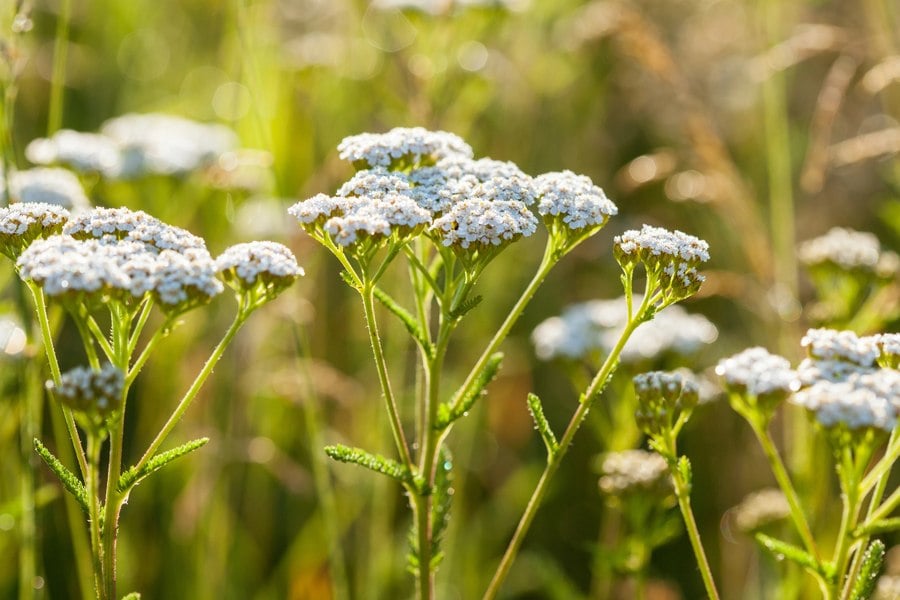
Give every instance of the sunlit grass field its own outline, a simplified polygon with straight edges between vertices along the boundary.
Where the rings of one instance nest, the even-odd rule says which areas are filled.
[[[213,258],[240,241],[271,240],[289,246],[306,273],[276,299],[249,316],[163,448],[208,436],[209,442],[137,485],[123,509],[118,541],[118,597],[137,590],[143,599],[398,599],[422,596],[409,569],[410,497],[395,481],[325,456],[325,445],[344,444],[398,460],[361,303],[340,273],[347,268],[288,215],[289,206],[321,193],[332,195],[355,171],[335,150],[346,136],[416,126],[458,134],[479,156],[512,162],[528,175],[567,170],[589,176],[619,208],[602,230],[570,251],[551,272],[502,343],[503,367],[446,440],[453,463],[452,505],[434,585],[435,598],[482,598],[548,459],[525,399],[538,395],[551,428],[561,433],[609,348],[567,358],[541,349],[535,328],[574,304],[623,296],[613,238],[646,224],[687,232],[709,243],[704,285],[678,307],[693,315],[698,343],[680,347],[652,337],[619,366],[569,448],[498,596],[502,598],[701,598],[708,594],[673,501],[674,527],[636,574],[624,567],[623,509],[599,488],[604,453],[648,446],[634,421],[633,375],[688,367],[712,387],[680,434],[678,450],[692,461],[692,510],[722,599],[820,598],[820,586],[789,560],[777,560],[736,527],[734,509],[749,493],[777,485],[753,431],[732,408],[713,369],[720,360],[757,345],[797,363],[807,354],[799,342],[811,326],[853,331],[861,336],[898,332],[900,308],[900,5],[890,0],[636,0],[406,0],[0,0],[0,143],[6,175],[36,166],[29,143],[64,129],[97,133],[109,119],[133,113],[160,113],[229,127],[237,145],[194,170],[123,177],[77,173],[91,205],[141,210],[202,237]],[[41,389],[50,376],[33,311],[11,260],[0,267],[0,598],[92,598],[79,583],[79,561],[69,526],[84,528],[84,514],[65,503],[66,491],[32,449],[35,435],[62,458],[51,415],[60,405]],[[226,293],[181,318],[130,389],[122,452],[127,465],[138,461],[223,335],[234,315],[233,294]],[[459,386],[538,268],[548,233],[543,229],[509,247],[481,272],[474,292],[483,298],[460,323],[440,370],[447,397]],[[841,493],[829,446],[800,406],[784,404],[768,424],[817,539],[830,549],[839,535]],[[381,340],[403,425],[412,432],[423,375],[415,344],[384,304],[376,304]],[[823,271],[807,244],[837,227],[874,234],[879,268]],[[79,330],[51,303],[57,355],[63,371],[83,364]],[[378,284],[400,298],[411,298],[410,269],[395,261]],[[765,531],[800,545],[788,521]],[[30,436],[26,397],[42,396]],[[29,472],[34,477],[33,517],[22,497]],[[900,577],[900,556],[889,554],[882,572]],[[877,535],[889,549],[900,541],[891,529]],[[885,496],[897,489],[897,473],[885,477]],[[31,519],[33,543],[22,532]],[[154,312],[148,332],[163,322]]]

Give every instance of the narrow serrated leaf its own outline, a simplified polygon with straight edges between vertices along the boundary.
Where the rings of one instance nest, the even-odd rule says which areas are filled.
[[[209,442],[209,438],[199,438],[167,451],[162,452],[154,456],[139,470],[133,466],[124,472],[119,478],[117,485],[117,490],[122,493],[126,492],[139,483],[148,476],[164,467],[171,462],[187,454],[196,450],[205,445]]]
[[[329,457],[340,462],[356,464],[373,471],[387,476],[403,484],[411,486],[423,493],[425,487],[421,477],[416,476],[404,465],[396,461],[380,455],[370,453],[362,449],[350,447],[340,444],[325,447],[324,451]]]
[[[56,475],[65,489],[71,493],[85,512],[89,512],[87,492],[83,483],[36,438],[34,438],[33,443],[36,452]]]
[[[690,461],[687,456],[681,456],[678,460],[677,467],[681,477],[689,493],[692,488],[692,469]]]
[[[432,357],[434,352],[433,346],[428,339],[422,328],[414,316],[401,306],[390,296],[382,290],[376,287],[374,290],[374,296],[381,304],[401,321],[408,332],[423,349],[428,357]]]
[[[454,309],[450,311],[449,316],[454,319],[460,319],[473,309],[479,305],[483,299],[482,295],[477,295],[466,300]]]
[[[452,470],[453,465],[451,452],[446,447],[442,446],[439,455],[439,460],[434,479],[432,502],[433,524],[431,562],[432,568],[436,568],[444,556],[441,547],[443,536],[448,524],[453,492],[452,488],[453,476]]]
[[[437,419],[434,428],[442,431],[454,421],[464,416],[484,393],[487,386],[496,376],[499,371],[504,354],[498,352],[490,356],[473,383],[468,393],[461,397],[456,405],[443,403],[439,406]]]
[[[542,405],[539,397],[535,394],[529,393],[527,399],[527,403],[529,411],[544,442],[548,452],[548,459],[552,458],[558,450],[559,446],[555,435],[551,427],[544,414]]]
[[[879,540],[873,540],[868,547],[863,557],[861,567],[850,596],[851,600],[869,600],[873,596],[885,556],[885,544]]]
[[[780,560],[787,559],[813,572],[823,575],[827,575],[823,566],[812,556],[804,550],[794,545],[772,537],[762,533],[756,532],[754,536],[755,541],[764,549],[771,553],[776,560]]]

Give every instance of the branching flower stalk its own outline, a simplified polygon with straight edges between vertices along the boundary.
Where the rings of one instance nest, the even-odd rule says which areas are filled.
[[[900,375],[896,370],[896,333],[859,338],[853,332],[811,328],[801,341],[809,356],[794,371],[785,358],[770,354],[762,348],[752,348],[720,362],[716,370],[724,381],[734,409],[750,423],[768,457],[775,477],[783,493],[796,529],[804,545],[803,549],[758,532],[754,537],[762,548],[799,564],[815,577],[825,599],[850,598],[854,590],[865,589],[872,566],[865,566],[872,534],[900,528],[898,519],[887,519],[900,500],[896,493],[884,501],[886,478],[897,458],[891,451],[897,437],[898,408],[900,404]],[[806,409],[818,433],[824,436],[832,451],[841,492],[842,515],[830,561],[821,557],[790,477],[765,429],[778,406],[786,399]],[[887,439],[888,451],[870,467],[873,456]],[[868,496],[868,506],[864,515],[862,510]]]
[[[444,443],[455,421],[466,414],[499,370],[502,354],[496,352],[553,266],[574,247],[598,231],[617,209],[588,178],[568,172],[546,174],[532,180],[513,164],[486,159],[472,160],[472,149],[456,136],[443,132],[399,128],[384,134],[363,134],[345,139],[339,147],[342,156],[361,169],[332,196],[322,194],[296,204],[289,211],[308,234],[334,254],[345,270],[344,280],[360,293],[383,398],[386,403],[399,462],[356,448],[329,446],[325,451],[336,460],[352,462],[396,479],[407,490],[413,515],[410,562],[419,598],[434,598],[434,574],[441,558],[440,545],[449,506],[449,464]],[[444,361],[457,326],[482,300],[474,291],[485,268],[511,244],[535,232],[540,217],[550,234],[544,256],[534,275],[459,388],[447,396],[442,378]],[[374,308],[375,299],[400,321],[419,349],[421,370],[418,380],[414,446],[407,445],[403,414],[391,387]],[[413,294],[411,312],[377,285],[389,264],[398,257],[406,261]],[[536,203],[538,217],[528,208]]]
[[[123,209],[95,209],[73,219],[64,211],[47,204],[15,204],[0,211],[0,251],[16,261],[16,271],[31,291],[53,377],[46,386],[64,407],[69,435],[78,460],[79,475],[75,475],[36,439],[35,449],[87,512],[91,543],[96,597],[101,600],[117,599],[116,547],[120,513],[136,484],[168,463],[204,445],[208,439],[195,440],[166,452],[156,453],[202,387],[233,337],[252,312],[278,295],[303,273],[288,248],[267,241],[235,245],[213,261],[202,239],[144,214]],[[224,289],[222,280],[234,290],[239,305],[234,321],[137,465],[123,470],[126,403],[129,389],[152,352],[184,313],[207,303]],[[60,303],[75,321],[89,364],[61,374],[54,349],[45,300],[47,296]],[[161,324],[141,349],[139,339],[149,321],[151,308],[158,307],[163,315]],[[108,334],[102,331],[94,318],[105,311],[110,323]],[[109,441],[107,465],[100,465],[101,449]],[[101,362],[97,347],[107,361]]]

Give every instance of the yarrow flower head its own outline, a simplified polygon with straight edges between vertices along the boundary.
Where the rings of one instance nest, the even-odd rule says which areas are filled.
[[[824,235],[804,242],[799,247],[799,257],[802,263],[811,268],[832,267],[849,271],[858,271],[871,272],[876,270],[882,255],[880,243],[878,239],[873,233],[861,232],[846,228],[835,227]]]
[[[239,294],[249,294],[257,301],[267,301],[273,299],[293,283],[296,279],[304,274],[303,269],[298,265],[292,252],[284,245],[269,241],[259,241],[234,245],[225,250],[215,261],[216,269],[225,281]]]
[[[877,334],[868,338],[863,338],[864,341],[870,339],[875,343],[879,350],[878,364],[883,367],[897,369],[900,365],[900,333],[886,333],[884,334]]]
[[[614,255],[623,269],[629,270],[639,263],[643,264],[649,276],[657,278],[666,304],[692,295],[698,291],[705,278],[697,272],[697,267],[709,259],[708,243],[698,238],[679,231],[671,231],[645,224],[640,231],[630,230],[614,238]]]
[[[810,358],[817,360],[848,362],[861,367],[872,367],[881,354],[877,338],[871,337],[861,338],[851,331],[840,331],[823,328],[809,329],[806,334],[801,340],[802,347],[806,348]]]
[[[344,138],[338,146],[340,158],[350,161],[359,169],[378,167],[397,169],[426,165],[448,156],[459,156],[471,158],[473,154],[471,147],[455,134],[442,131],[430,131],[420,127],[412,128],[395,128],[385,133],[379,134],[365,133]]]
[[[846,433],[859,434],[868,431],[890,432],[896,427],[900,405],[900,372],[893,369],[880,369],[868,371],[859,371],[851,373],[842,381],[820,380],[796,393],[792,398],[792,402],[807,409],[821,426],[830,432],[842,435]]]
[[[124,384],[124,373],[110,363],[97,370],[86,367],[77,367],[61,375],[59,385],[55,385],[51,380],[47,382],[47,389],[51,391],[57,399],[73,409],[86,414],[94,420],[98,419],[102,420],[121,407]]]
[[[442,216],[434,220],[430,232],[442,245],[451,247],[458,252],[472,251],[505,245],[524,237],[532,235],[536,230],[537,220],[522,202],[497,200],[474,199],[462,201],[454,205]]]
[[[654,371],[635,376],[633,380],[638,402],[638,408],[635,415],[639,428],[651,437],[668,431],[676,431],[689,418],[690,414],[699,401],[699,388],[696,382],[677,373]]]
[[[732,509],[733,519],[738,530],[743,533],[751,534],[762,529],[768,525],[786,519],[790,514],[790,507],[784,494],[781,490],[774,488],[767,488],[750,493],[736,506]]]
[[[614,497],[625,497],[633,495],[649,495],[659,498],[668,497],[672,492],[671,480],[665,459],[657,453],[640,450],[628,450],[606,454],[601,462],[601,476],[599,480],[599,487],[602,494]]]
[[[721,360],[716,367],[716,372],[724,381],[726,389],[730,392],[732,404],[739,413],[744,414],[759,410],[764,418],[770,419],[778,405],[799,388],[797,373],[792,369],[789,361],[781,356],[772,354],[762,347],[754,347],[745,350],[731,357]]]
[[[60,164],[81,173],[95,173],[108,177],[116,177],[122,169],[122,157],[121,148],[117,142],[106,135],[95,133],[87,133],[64,129],[58,131],[50,137],[36,139],[29,143],[25,151],[26,157],[33,163],[43,165]]]
[[[39,203],[14,203],[6,207],[0,207],[0,253],[14,260],[18,259],[23,250],[36,240],[60,233],[70,217],[69,211],[55,204]]]
[[[538,211],[553,234],[556,230],[553,226],[556,222],[563,227],[561,233],[595,231],[607,223],[609,217],[616,215],[618,210],[615,204],[607,198],[602,189],[594,184],[590,178],[567,170],[562,172],[552,172],[538,176],[535,180],[536,191],[539,197]]]
[[[545,320],[535,328],[531,337],[538,359],[549,360],[556,358],[573,359],[587,358],[594,352],[610,352],[627,323],[626,298],[615,300],[595,300],[567,306],[560,315]],[[636,363],[657,358],[667,353],[689,355],[718,338],[718,329],[702,315],[689,313],[677,305],[656,314],[653,320],[642,323],[633,333],[622,350],[620,357],[623,363]]]
[[[128,114],[106,121],[101,128],[101,133],[114,141],[122,148],[121,165],[115,176],[122,179],[132,179],[148,175],[182,176],[205,167],[227,152],[233,151],[237,146],[237,136],[231,129],[219,124],[206,124],[175,116],[152,114]]]
[[[136,307],[149,293],[164,311],[178,313],[207,302],[223,290],[223,285],[216,277],[215,264],[206,249],[203,240],[181,229],[169,226],[146,214],[125,209],[97,209],[68,222],[63,233],[35,242],[20,256],[17,263],[21,277],[39,284],[47,295],[65,300],[95,302],[117,301]]]
[[[12,173],[9,181],[10,191],[9,196],[13,202],[53,204],[72,211],[80,211],[88,208],[90,203],[79,180],[75,174],[65,169],[59,168],[33,168]]]
[[[337,196],[344,197],[350,196],[365,197],[373,199],[381,199],[388,195],[400,194],[409,195],[412,189],[408,179],[403,173],[389,171],[381,166],[375,168],[357,171],[351,179],[346,182],[338,189]]]

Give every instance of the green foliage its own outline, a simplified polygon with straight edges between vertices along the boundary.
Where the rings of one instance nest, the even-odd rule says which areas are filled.
[[[356,464],[370,470],[387,476],[400,483],[420,491],[425,488],[425,483],[408,468],[398,462],[380,455],[370,453],[362,449],[349,447],[341,444],[326,446],[323,450],[331,458],[340,462]]]
[[[139,469],[134,466],[125,471],[120,477],[117,483],[117,488],[119,492],[125,493],[153,473],[161,469],[173,461],[206,445],[209,441],[209,438],[199,438],[186,443],[170,450],[162,452],[154,456],[144,465]]]
[[[854,583],[850,596],[850,600],[869,600],[872,596],[875,590],[877,583],[879,574],[884,563],[885,555],[885,544],[879,540],[873,540],[868,546],[862,559],[861,567],[858,575]]]
[[[489,357],[482,369],[478,374],[469,390],[461,397],[456,405],[443,403],[439,408],[435,429],[444,429],[467,413],[478,399],[486,393],[486,387],[496,376],[499,371],[504,356],[502,352],[496,352]]]
[[[780,561],[786,559],[791,561],[805,568],[810,571],[827,577],[828,575],[825,566],[821,564],[812,556],[802,549],[792,544],[783,541],[760,532],[756,532],[753,537],[759,546],[771,554],[776,560]]]
[[[74,496],[84,511],[88,512],[88,497],[83,483],[70,471],[36,438],[33,441],[34,449],[47,465],[56,475],[66,490]]]
[[[544,414],[542,405],[539,397],[535,394],[529,393],[527,400],[528,409],[543,440],[548,452],[548,458],[558,451],[559,445],[555,435],[551,427]]]

